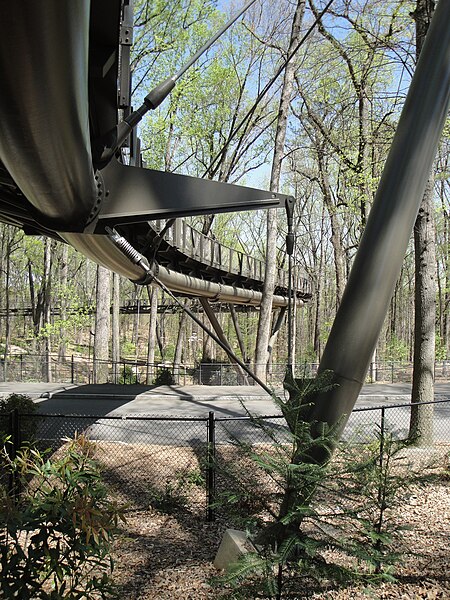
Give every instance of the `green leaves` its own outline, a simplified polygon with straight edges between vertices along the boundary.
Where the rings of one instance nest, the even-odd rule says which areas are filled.
[[[117,534],[119,521],[124,519],[122,510],[108,499],[106,487],[102,483],[98,467],[92,457],[96,448],[85,438],[81,435],[51,456],[31,448],[23,448],[12,462],[5,460],[9,471],[18,474],[20,494],[15,503],[3,487],[0,502],[0,537],[1,565],[0,592],[7,598],[50,600],[63,598],[104,599],[112,597],[111,575],[113,564],[110,559],[111,545]]]
[[[294,378],[290,369],[287,369],[283,386],[290,396],[284,401],[276,397],[275,401],[279,406],[294,436],[301,437],[304,445],[304,434],[308,435],[303,426],[309,422],[309,417],[313,409],[315,397],[320,393],[325,393],[337,385],[333,381],[333,371],[325,371],[315,378]]]
[[[402,534],[405,528],[395,517],[395,511],[405,500],[405,490],[417,477],[405,460],[404,451],[409,442],[397,439],[392,432],[376,430],[370,444],[340,443],[332,461],[314,461],[317,445],[326,449],[336,444],[335,431],[327,426],[304,421],[317,394],[333,387],[333,373],[327,373],[315,380],[286,377],[285,388],[290,395],[288,399],[279,400],[292,429],[289,444],[285,436],[278,441],[275,433],[256,417],[252,424],[261,428],[271,443],[261,447],[234,440],[239,452],[235,458],[239,467],[230,474],[217,471],[221,478],[228,476],[229,491],[223,494],[226,503],[221,505],[240,527],[246,526],[256,550],[241,558],[226,575],[225,582],[236,589],[235,598],[258,597],[266,593],[271,598],[280,599],[298,591],[299,582],[308,581],[341,583],[355,580],[367,582],[395,581],[394,567],[408,550],[402,544]],[[230,505],[236,508],[241,521],[229,510]],[[327,562],[330,552],[334,562]],[[241,518],[246,510],[246,519]]]

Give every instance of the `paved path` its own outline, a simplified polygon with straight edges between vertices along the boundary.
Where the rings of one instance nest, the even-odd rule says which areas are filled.
[[[124,385],[84,385],[33,383],[0,383],[0,397],[13,392],[31,395],[39,405],[40,412],[55,414],[103,415],[112,414],[142,414],[201,417],[206,417],[209,411],[215,411],[219,416],[230,417],[242,416],[246,413],[242,403],[252,412],[269,415],[280,413],[271,398],[257,386],[158,386]],[[363,387],[355,408],[406,403],[410,401],[411,384],[370,384]],[[435,387],[435,399],[450,399],[450,383],[437,383]]]
[[[93,385],[73,386],[69,384],[8,384],[0,384],[0,396],[13,392],[30,394],[39,406],[39,412],[45,414],[84,415],[84,418],[48,419],[48,437],[52,439],[73,435],[74,431],[89,427],[91,435],[99,439],[115,440],[121,443],[169,443],[173,444],[205,438],[208,413],[213,410],[217,419],[238,419],[246,414],[245,408],[253,414],[276,415],[281,413],[273,401],[264,391],[255,386],[224,387],[204,386],[184,386]],[[410,403],[411,386],[407,384],[373,384],[364,386],[355,408],[391,406],[385,413],[388,426],[401,433],[406,433],[409,425],[409,407],[394,407],[393,405]],[[381,410],[360,411],[355,410],[346,428],[347,435],[355,434],[362,436],[372,433],[376,424],[380,422]],[[435,439],[450,441],[450,402],[435,406]],[[247,422],[237,421],[218,424],[218,441],[225,441],[235,434],[253,440],[254,430]],[[191,424],[156,421],[151,423],[132,419],[141,415],[166,416],[179,418],[192,417],[202,420]],[[435,399],[450,399],[450,383],[436,383]],[[92,419],[87,416],[113,416],[122,418],[115,420],[104,420]],[[270,426],[279,429],[282,425],[282,421],[274,420]]]

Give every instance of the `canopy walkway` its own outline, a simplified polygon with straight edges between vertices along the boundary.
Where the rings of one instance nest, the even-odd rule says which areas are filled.
[[[285,195],[171,173],[143,169],[137,135],[130,127],[126,153],[116,144],[127,121],[118,121],[119,114],[132,115],[130,92],[130,52],[133,18],[130,0],[81,0],[76,3],[50,0],[44,3],[9,3],[1,6],[0,15],[11,25],[0,41],[0,71],[3,89],[0,99],[0,221],[22,228],[27,234],[48,236],[68,243],[88,257],[138,283],[147,284],[154,275],[175,294],[238,304],[260,305],[264,280],[264,263],[198,233],[177,217],[231,211],[286,206],[292,199]],[[279,269],[273,307],[286,307],[288,289],[287,274]],[[298,277],[293,294],[300,302],[311,297],[305,277]],[[161,219],[176,218],[172,227],[160,237]]]

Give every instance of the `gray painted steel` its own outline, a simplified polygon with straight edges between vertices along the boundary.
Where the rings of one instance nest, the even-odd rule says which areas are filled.
[[[258,291],[207,281],[174,271],[158,265],[154,270],[159,280],[174,292],[187,296],[191,295],[200,297],[207,298],[213,301],[236,304],[247,304],[253,306],[260,306],[262,299],[262,293]],[[285,307],[289,304],[287,296],[273,295],[273,308]],[[303,304],[302,300],[297,300],[298,304]]]
[[[90,0],[47,0],[43,2],[3,2],[0,12],[3,24],[0,40],[0,68],[2,88],[0,96],[0,158],[24,195],[32,204],[40,221],[53,228],[71,229],[87,220],[97,195],[92,165],[89,132],[88,89],[88,42],[90,11]]]
[[[108,196],[100,211],[97,231],[102,232],[104,226],[158,219],[170,218],[191,215],[278,207],[288,198],[286,195],[184,175],[128,166],[113,160],[101,173]]]
[[[142,244],[149,256],[154,257],[154,248],[147,248],[145,222],[155,218],[280,206],[286,199],[285,195],[168,173],[162,173],[122,164],[114,158],[110,165],[94,175],[92,147],[97,154],[99,141],[116,129],[118,114],[117,80],[125,66],[123,54],[119,62],[119,39],[121,0],[47,0],[43,2],[21,1],[0,4],[0,18],[5,25],[0,41],[0,77],[2,84],[0,99],[0,220],[23,228],[26,233],[47,235],[65,241],[96,262],[140,283],[145,273],[121,254],[104,233],[105,225],[121,224],[124,235]],[[210,298],[225,294],[229,301],[258,303],[259,292],[211,283],[211,291],[206,281],[173,273],[164,273],[166,284],[176,283],[177,290],[189,295],[201,295]],[[136,222],[143,226],[136,235]]]
[[[402,113],[401,117],[351,273],[320,364],[320,371],[333,370],[339,386],[317,398],[312,419],[336,424],[342,416],[350,414],[365,378],[401,267],[430,172],[449,107],[450,95],[450,0],[439,0]]]

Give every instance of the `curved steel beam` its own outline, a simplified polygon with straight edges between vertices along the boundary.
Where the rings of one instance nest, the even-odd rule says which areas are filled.
[[[260,306],[262,299],[262,293],[254,290],[240,288],[229,285],[225,285],[200,279],[174,271],[158,265],[155,274],[166,286],[174,292],[183,295],[207,298],[213,301],[236,304],[247,304],[253,306]],[[288,307],[288,296],[273,295],[273,308]],[[298,304],[303,304],[302,300],[297,300]]]
[[[247,304],[253,306],[259,306],[262,299],[261,292],[208,281],[195,277],[183,274],[160,265],[153,263],[152,268],[153,273],[170,289],[175,293],[186,296],[204,297],[214,301],[229,302],[235,304]],[[84,255],[102,265],[137,283],[145,282],[147,275],[147,271],[127,258],[107,236],[96,235],[92,234],[64,233],[60,236]],[[275,308],[286,307],[288,303],[288,297],[275,294],[273,302]]]
[[[0,158],[24,195],[32,204],[40,222],[55,230],[71,230],[88,220],[97,196],[91,157],[88,98],[88,49],[90,10],[90,0],[48,0],[41,2],[23,0],[19,2],[1,2],[0,18],[4,25],[0,39],[0,70],[2,86],[0,97]]]
[[[0,3],[0,19],[7,24],[0,38],[0,78],[3,84],[0,99],[0,167],[5,169],[7,191],[3,190],[0,199],[0,213],[3,219],[23,227],[27,233],[42,233],[64,240],[90,259],[136,282],[145,282],[146,273],[138,266],[127,260],[104,233],[106,226],[118,223],[144,222],[151,218],[172,215],[197,214],[277,206],[287,199],[284,195],[168,173],[161,173],[124,165],[114,159],[102,172],[93,173],[91,142],[112,128],[118,117],[116,80],[117,76],[120,0],[91,0],[69,0],[24,1]],[[159,267],[159,275],[169,287],[180,294],[193,295],[230,302],[257,305],[262,298],[259,292],[205,281]],[[288,300],[282,296],[275,296],[274,306],[285,306]]]

